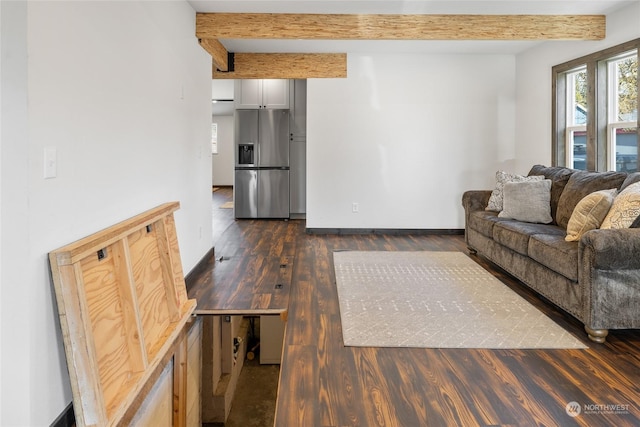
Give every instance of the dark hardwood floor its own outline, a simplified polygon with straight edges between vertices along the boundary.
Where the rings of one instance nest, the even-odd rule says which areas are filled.
[[[579,337],[590,347],[585,350],[491,350],[469,349],[371,348],[344,347],[332,261],[333,250],[418,250],[467,252],[462,236],[382,235],[306,235],[304,220],[278,221],[231,221],[217,239],[215,248],[216,256],[237,256],[290,257],[291,279],[288,316],[274,425],[279,427],[306,426],[559,426],[640,426],[640,331],[611,331],[604,345],[588,341],[582,325],[572,317],[557,309],[496,267],[476,256],[471,257],[512,289],[539,308],[559,324]],[[252,276],[272,273],[253,269],[239,270],[237,280],[250,281]],[[581,412],[578,416],[568,416],[567,405],[578,404]],[[280,268],[265,262],[263,269]]]

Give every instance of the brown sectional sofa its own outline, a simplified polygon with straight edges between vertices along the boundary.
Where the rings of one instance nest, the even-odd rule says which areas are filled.
[[[462,201],[465,211],[465,239],[470,250],[488,259],[582,322],[591,340],[601,343],[605,341],[609,329],[625,329],[640,328],[640,228],[598,229],[587,231],[578,242],[565,241],[567,225],[574,208],[583,197],[595,191],[616,188],[620,190],[640,180],[640,173],[602,172],[579,171],[566,168],[535,165],[528,176],[541,175],[551,180],[551,215],[554,220],[549,224],[530,223],[499,217],[497,212],[485,210],[492,190],[468,191],[464,193]]]

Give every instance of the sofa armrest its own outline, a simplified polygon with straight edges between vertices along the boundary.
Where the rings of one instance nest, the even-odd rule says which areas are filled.
[[[582,320],[591,339],[597,342],[604,342],[609,329],[617,329],[640,328],[640,229],[629,228],[612,230],[606,229],[592,230],[584,234],[579,243],[579,284],[584,287],[583,296],[584,316]]]
[[[579,243],[581,258],[583,261],[582,265],[601,270],[640,270],[640,229],[636,228],[627,228],[623,229],[599,229],[589,231],[583,235]],[[588,265],[583,262],[589,260]]]
[[[492,192],[491,190],[471,190],[463,193],[462,204],[464,208],[466,213],[485,209],[487,205]]]

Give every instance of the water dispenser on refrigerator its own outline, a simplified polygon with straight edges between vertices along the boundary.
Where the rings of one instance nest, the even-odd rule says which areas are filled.
[[[238,149],[237,166],[255,166],[254,147],[254,143],[242,143],[238,145]]]

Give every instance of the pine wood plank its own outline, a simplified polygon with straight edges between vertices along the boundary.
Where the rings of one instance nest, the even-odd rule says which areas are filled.
[[[121,425],[138,426],[169,427],[173,427],[173,413],[172,409],[173,403],[172,397],[173,383],[172,371],[174,370],[173,360],[169,360],[153,385],[145,396],[141,403],[138,411],[128,420]]]
[[[180,315],[180,303],[178,293],[176,287],[176,278],[173,270],[175,265],[171,257],[171,245],[170,240],[164,218],[154,223],[153,231],[155,234],[154,239],[157,245],[158,256],[162,278],[162,282],[164,285],[165,299],[167,303],[169,318],[172,322],[178,320]]]
[[[162,221],[168,244],[169,256],[171,260],[171,268],[173,272],[173,278],[174,288],[179,306],[182,306],[188,300],[184,275],[182,267],[182,263],[179,246],[175,223],[175,218],[171,215],[167,215],[163,217]]]
[[[224,72],[214,64],[212,73],[213,79],[296,79],[319,78],[347,78],[347,53],[249,53],[239,52],[234,54],[234,71]]]
[[[132,272],[131,259],[129,251],[128,239],[124,238],[110,246],[113,256],[114,270],[116,283],[118,283],[122,308],[123,321],[129,354],[133,371],[136,372],[144,371],[148,365],[148,360],[143,339],[144,332],[140,318],[136,314],[136,309],[139,305],[138,299],[135,287],[135,283]]]
[[[173,402],[173,420],[172,427],[186,427],[187,423],[187,401],[182,397],[187,395],[188,349],[188,343],[186,329],[183,329],[177,339],[178,343],[174,352],[174,356],[173,361],[174,365],[173,374],[173,388],[172,392]]]
[[[228,53],[226,49],[219,40],[213,39],[200,39],[200,45],[212,56],[212,60],[214,72],[217,70],[224,72],[229,71],[228,60]]]
[[[80,395],[84,397],[78,404],[74,404],[74,410],[76,419],[84,420],[87,425],[103,425],[108,421],[98,369],[97,359],[91,326],[85,320],[89,317],[83,283],[82,272],[79,265],[61,265],[51,262],[52,276],[59,279],[54,281],[59,317],[61,325],[67,363],[76,369],[69,369],[70,381],[74,390],[74,395]],[[76,337],[85,337],[87,346],[75,346]]]
[[[284,379],[289,386],[285,387],[279,387],[276,406],[276,419],[280,419],[281,425],[296,426],[319,426],[319,412],[317,408],[317,394],[318,382],[316,350],[315,346],[308,346],[292,345],[287,347],[286,356],[283,360],[282,366],[292,368],[281,372],[280,381]],[[286,407],[279,402],[289,402]],[[293,374],[295,378],[289,376]]]
[[[186,384],[186,425],[189,427],[200,427],[202,424],[201,411],[202,401],[201,397],[202,389],[202,374],[201,370],[202,364],[202,325],[203,321],[201,317],[194,317],[192,322],[189,327],[187,338],[187,361]]]
[[[340,14],[208,13],[197,13],[196,18],[196,36],[201,39],[290,39],[321,40],[603,40],[606,34],[606,17],[602,15],[458,15],[424,14],[390,15]]]
[[[132,269],[138,295],[140,316],[143,327],[147,353],[149,358],[153,358],[158,350],[157,343],[161,342],[162,336],[171,323],[172,315],[170,311],[165,288],[166,279],[163,275],[161,268],[162,262],[159,254],[156,236],[154,232],[147,232],[146,228],[142,228],[131,234],[128,240],[130,248]]]
[[[92,327],[91,334],[94,341],[97,365],[108,417],[112,417],[117,409],[123,395],[127,394],[132,384],[130,380],[137,372],[134,368],[126,335],[121,332],[127,330],[128,326],[125,322],[125,317],[121,308],[120,287],[115,274],[113,247],[110,246],[106,257],[100,261],[97,255],[86,258],[80,262],[83,273],[83,279],[88,311]]]
[[[203,320],[202,337],[202,421],[214,420],[216,416],[216,409],[213,404],[215,391],[219,382],[222,373],[221,360],[221,333],[220,316],[200,316]]]

